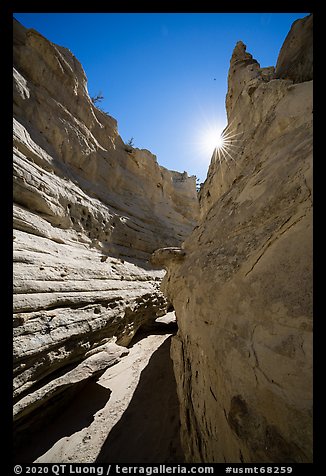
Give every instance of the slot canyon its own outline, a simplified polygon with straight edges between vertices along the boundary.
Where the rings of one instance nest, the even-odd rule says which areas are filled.
[[[231,160],[222,160],[218,150],[214,151],[204,184],[196,191],[196,177],[163,168],[151,152],[124,143],[118,132],[117,121],[94,104],[88,94],[86,74],[77,58],[67,49],[51,42],[35,30],[14,21],[13,228],[14,287],[13,350],[14,453],[16,463],[112,463],[312,463],[312,101],[313,97],[312,14],[294,22],[280,50],[276,66],[261,68],[241,40],[235,45],[230,62],[226,106],[229,135],[239,138]]]

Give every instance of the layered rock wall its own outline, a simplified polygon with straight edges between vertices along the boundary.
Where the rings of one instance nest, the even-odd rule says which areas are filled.
[[[173,338],[172,352],[181,408],[183,445],[188,462],[263,462],[286,463],[312,461],[312,85],[311,77],[301,76],[303,70],[310,70],[311,55],[307,56],[307,67],[302,64],[298,77],[291,66],[291,74],[275,74],[274,68],[261,68],[242,42],[238,42],[231,58],[226,104],[228,117],[226,154],[214,154],[205,183],[200,193],[202,219],[180,250],[164,250],[155,254],[155,258],[168,269],[162,288],[175,307],[179,329],[177,336]],[[310,51],[305,43],[297,41],[297,49],[289,41],[294,35],[309,42],[312,34],[312,17],[296,22],[283,46],[278,63],[278,71],[287,69],[285,63],[294,64],[293,50],[298,57],[298,50]]]
[[[194,227],[199,210],[194,177],[162,168],[150,151],[127,147],[119,136],[116,120],[93,105],[87,91],[86,77],[81,65],[68,49],[55,45],[34,30],[27,30],[15,20],[14,27],[14,157],[13,165],[14,187],[14,382],[15,420],[23,426],[29,425],[31,412],[75,383],[80,382],[118,360],[125,351],[120,346],[127,346],[141,325],[167,312],[167,302],[158,287],[164,272],[150,267],[148,258],[153,250],[161,246],[179,245]],[[93,356],[97,351],[102,359]]]

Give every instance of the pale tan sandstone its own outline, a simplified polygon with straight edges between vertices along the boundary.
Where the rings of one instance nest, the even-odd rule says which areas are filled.
[[[123,356],[128,355],[129,350],[124,347],[112,343],[108,343],[97,348],[85,354],[85,359],[71,370],[57,378],[54,378],[34,392],[25,396],[14,407],[14,421],[21,418],[28,413],[47,403],[53,396],[65,391],[70,387],[83,382],[91,377],[95,377],[108,368],[118,363]]]
[[[202,219],[199,225],[182,245],[184,255],[182,260],[166,259],[167,274],[161,287],[175,308],[179,329],[177,336],[173,339],[172,352],[181,408],[183,446],[188,462],[257,462],[284,463],[312,461],[312,85],[312,81],[295,83],[288,79],[275,79],[274,68],[262,68],[247,51],[244,43],[238,42],[231,59],[226,102],[229,128],[235,146],[228,149],[233,159],[219,161],[212,157],[207,179],[200,193]],[[164,251],[155,253],[164,259]]]
[[[296,83],[312,80],[313,78],[313,16],[312,14],[302,19],[294,22],[286,38],[279,54],[276,66],[276,78],[287,78],[291,79]]]
[[[183,463],[183,459],[179,434],[178,401],[176,393],[172,362],[169,356],[169,351],[171,335],[163,333],[159,335],[148,335],[136,342],[130,347],[128,355],[124,357],[116,364],[107,369],[100,378],[87,382],[74,396],[71,405],[63,409],[55,420],[46,423],[46,433],[41,427],[22,449],[20,462],[28,462],[32,459],[37,463],[109,463],[114,462],[152,464],[169,463]]]
[[[166,267],[168,262],[173,261],[181,261],[183,260],[186,253],[182,248],[174,247],[168,247],[164,248],[161,248],[155,251],[152,255],[150,259],[150,262],[154,265],[160,267]]]
[[[127,346],[141,326],[165,314],[169,305],[158,288],[164,272],[151,266],[148,260],[154,249],[163,246],[178,246],[195,226],[198,213],[198,203],[194,177],[160,167],[155,156],[148,151],[127,147],[119,136],[116,120],[93,105],[88,93],[86,77],[82,67],[70,51],[49,41],[34,30],[27,30],[15,20],[14,25],[14,153],[13,166],[14,188],[14,400],[18,425],[21,416],[28,417],[28,413],[45,402],[60,389],[71,386],[69,381],[90,352],[98,352],[103,359],[102,346],[112,342],[122,346]],[[109,358],[95,370],[109,365]]]

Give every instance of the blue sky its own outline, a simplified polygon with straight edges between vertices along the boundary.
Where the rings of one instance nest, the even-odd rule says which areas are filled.
[[[157,156],[158,162],[165,167],[198,176],[201,182],[205,180],[213,150],[208,149],[204,138],[207,130],[216,127],[222,130],[226,125],[225,101],[229,63],[236,41],[241,40],[247,45],[247,49],[262,67],[275,65],[280,48],[293,22],[309,13],[58,13],[14,13],[15,18],[28,28],[34,28],[54,43],[69,48],[81,63],[87,75],[90,97],[102,92],[104,99],[99,106],[118,121],[118,130],[125,143],[133,136],[135,147],[148,149]]]

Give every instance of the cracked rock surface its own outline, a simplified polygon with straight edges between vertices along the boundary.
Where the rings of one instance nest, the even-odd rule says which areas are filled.
[[[226,102],[230,145],[226,156],[215,154],[212,158],[207,178],[200,192],[201,218],[199,225],[181,246],[185,252],[182,260],[167,260],[168,271],[161,288],[175,307],[179,330],[171,345],[181,410],[183,448],[188,462],[265,462],[284,463],[312,461],[312,94],[313,80],[303,81],[275,77],[274,67],[264,68],[247,52],[244,43],[238,42],[231,58]],[[303,38],[310,42],[306,20],[300,20],[294,25],[296,38],[300,38],[300,28],[304,29]],[[280,64],[291,60],[291,50],[297,55],[297,48],[288,48],[288,42],[282,49]],[[309,20],[311,36],[312,16]]]

